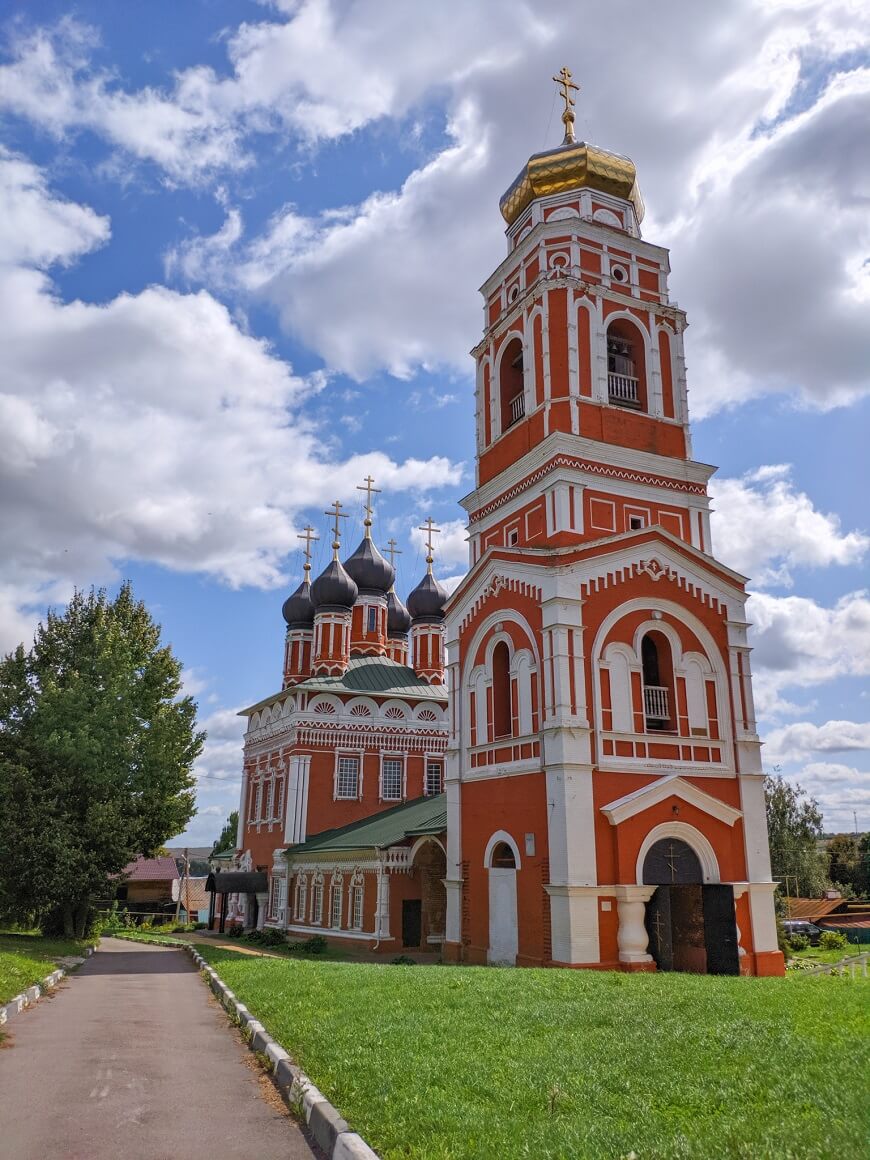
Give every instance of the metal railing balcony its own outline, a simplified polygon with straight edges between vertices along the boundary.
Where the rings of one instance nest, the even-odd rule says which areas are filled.
[[[524,396],[522,392],[511,400],[509,406],[509,426],[513,425],[524,417],[525,412],[524,403]]]
[[[634,405],[640,405],[639,386],[639,381],[637,377],[621,374],[614,372],[608,372],[608,392],[610,400],[619,403]]]
[[[667,722],[670,718],[668,703],[668,695],[669,691],[667,687],[653,686],[644,686],[644,707],[645,715],[648,720],[659,722]]]

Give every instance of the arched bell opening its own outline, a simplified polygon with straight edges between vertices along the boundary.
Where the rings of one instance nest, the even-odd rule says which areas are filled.
[[[499,390],[501,425],[502,434],[525,416],[523,354],[523,344],[521,338],[513,338],[507,345],[501,359],[499,374]]]
[[[494,739],[509,737],[512,733],[510,654],[507,643],[499,640],[492,652],[492,687],[493,733]]]
[[[648,412],[648,394],[647,390],[645,344],[643,336],[639,328],[626,318],[617,318],[607,327],[608,391],[609,403]]]
[[[673,660],[670,643],[664,633],[652,631],[645,634],[641,641],[641,657],[643,677],[644,718],[647,731],[676,732],[676,714]]]

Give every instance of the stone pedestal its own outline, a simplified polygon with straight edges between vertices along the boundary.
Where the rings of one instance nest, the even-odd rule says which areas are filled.
[[[648,942],[648,934],[645,925],[645,907],[655,891],[655,886],[628,885],[615,887],[619,925],[617,933],[617,941],[619,953],[619,962],[630,970],[655,970],[654,960],[647,950]]]

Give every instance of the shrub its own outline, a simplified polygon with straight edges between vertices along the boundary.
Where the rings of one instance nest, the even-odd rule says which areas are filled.
[[[406,966],[413,966],[417,965],[415,960],[406,955],[402,954],[391,959],[390,961],[391,965]]]
[[[233,923],[226,927],[226,934],[232,938],[240,938],[244,932],[244,926],[240,923]]]
[[[284,947],[286,944],[286,939],[282,931],[274,928],[267,928],[260,932],[262,936],[261,940],[261,944],[267,947]]]
[[[295,941],[287,944],[288,948],[292,953],[316,955],[324,953],[328,946],[326,938],[321,935],[314,935],[307,939]]]
[[[798,933],[789,936],[788,942],[791,950],[796,951],[805,950],[810,945],[809,940],[805,935]]]
[[[825,931],[820,935],[819,945],[821,949],[830,950],[846,949],[849,945],[848,940],[844,934],[834,931]]]

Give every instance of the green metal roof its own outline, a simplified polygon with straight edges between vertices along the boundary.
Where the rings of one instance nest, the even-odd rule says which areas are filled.
[[[281,698],[299,691],[308,692],[327,692],[357,695],[366,694],[384,697],[399,697],[446,702],[448,694],[446,684],[431,685],[421,681],[413,669],[383,657],[368,657],[358,656],[350,658],[349,667],[342,677],[313,677],[275,693],[240,711],[237,715],[246,716]]]
[[[288,849],[288,858],[295,858],[301,855],[360,849],[384,848],[398,844],[405,839],[444,832],[447,826],[446,797],[443,793],[414,800],[389,809],[350,825],[324,832]]]

